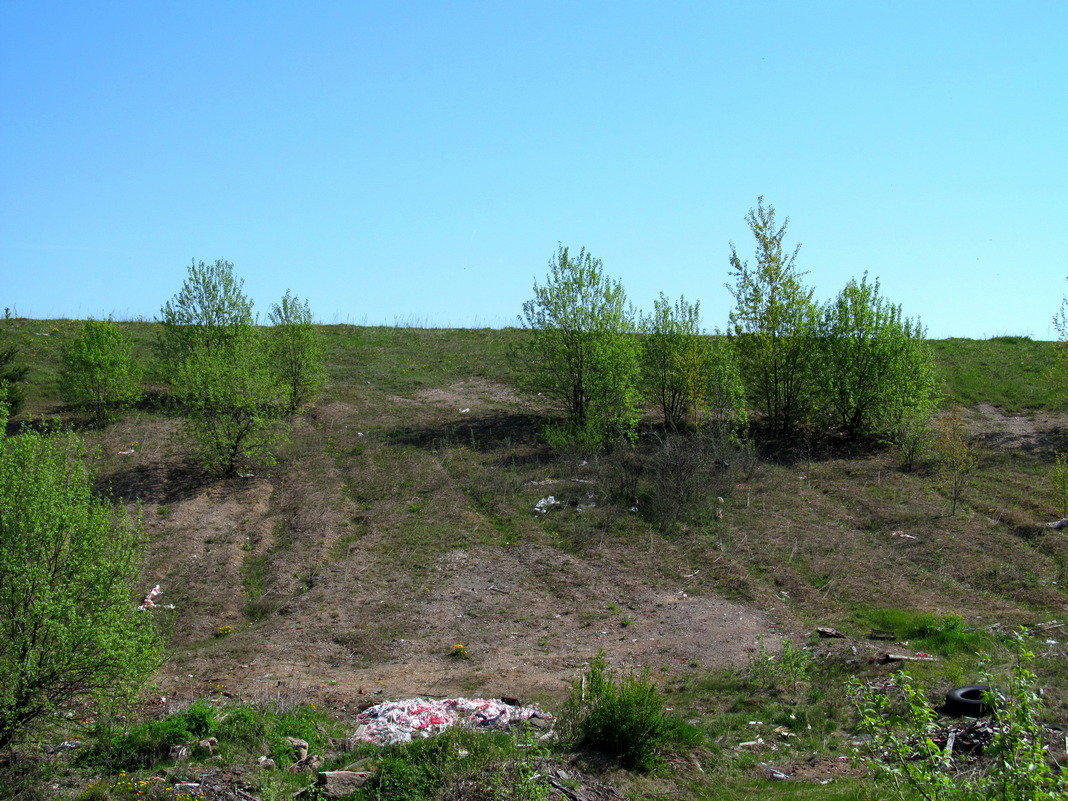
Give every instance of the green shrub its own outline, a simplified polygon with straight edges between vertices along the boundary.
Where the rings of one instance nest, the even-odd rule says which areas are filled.
[[[796,691],[801,684],[811,679],[815,671],[815,662],[808,652],[788,639],[782,640],[782,652],[778,657],[768,652],[762,637],[758,641],[758,651],[751,657],[748,669],[748,675],[750,682],[757,686],[782,690],[789,689]]]
[[[567,706],[565,732],[578,745],[602,751],[616,758],[626,767],[642,771],[652,770],[662,762],[659,752],[666,744],[672,730],[672,723],[665,710],[663,698],[647,670],[639,674],[630,673],[618,679],[607,669],[603,651],[593,659],[584,675],[573,684]]]
[[[60,380],[60,392],[64,400],[87,411],[96,423],[101,424],[110,420],[121,410],[138,402],[143,395],[141,386],[142,370],[132,356],[133,338],[110,319],[103,320],[87,319],[76,338],[64,346],[61,357],[64,370]]]

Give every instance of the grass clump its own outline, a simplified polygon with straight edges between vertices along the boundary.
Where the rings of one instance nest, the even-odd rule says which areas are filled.
[[[572,684],[564,722],[565,737],[573,740],[576,745],[601,751],[617,759],[625,767],[640,771],[650,771],[662,764],[661,752],[668,744],[676,726],[666,711],[663,697],[646,668],[641,674],[630,673],[617,679],[607,667],[603,650],[592,659],[586,672]]]
[[[966,653],[975,654],[993,645],[993,637],[986,631],[966,629],[962,616],[952,613],[943,615],[894,609],[877,609],[865,612],[863,618],[875,629],[891,633],[900,641],[907,641],[912,648],[944,656]]]
[[[98,721],[92,732],[93,742],[79,754],[74,763],[80,767],[100,768],[112,771],[131,771],[150,767],[168,758],[172,747],[213,735],[217,724],[216,709],[205,701],[196,700],[185,711],[127,728],[121,728],[108,721]]]

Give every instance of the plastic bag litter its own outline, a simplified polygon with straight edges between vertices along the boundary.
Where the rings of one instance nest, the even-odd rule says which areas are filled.
[[[142,611],[149,608],[156,607],[155,600],[162,592],[159,584],[156,584],[144,598],[138,608],[138,611]]]
[[[504,728],[514,722],[537,718],[550,719],[551,715],[534,706],[513,706],[496,699],[472,699],[460,698],[439,700],[415,699],[385,702],[368,708],[356,717],[357,729],[354,736],[357,740],[382,745],[407,742],[417,738],[424,738],[437,734],[451,726],[460,725],[472,728]]]
[[[535,504],[534,509],[535,512],[543,514],[547,512],[550,507],[562,505],[555,498],[552,494],[541,499]]]

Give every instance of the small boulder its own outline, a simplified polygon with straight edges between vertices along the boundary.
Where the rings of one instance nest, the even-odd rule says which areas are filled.
[[[363,771],[328,771],[317,773],[317,787],[321,796],[334,799],[344,798],[351,795],[358,789],[363,787],[373,774],[371,772]]]
[[[299,761],[304,760],[308,754],[309,744],[303,739],[292,737],[286,737],[286,741],[292,746],[296,755],[296,760]]]

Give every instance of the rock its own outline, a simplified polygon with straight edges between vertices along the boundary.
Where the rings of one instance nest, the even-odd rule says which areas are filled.
[[[293,747],[298,761],[304,760],[308,754],[309,745],[305,740],[298,738],[290,737],[286,737],[286,741]]]
[[[326,760],[321,755],[311,754],[302,759],[290,766],[289,770],[294,773],[311,773],[317,771],[323,764]]]
[[[820,638],[844,638],[844,635],[837,629],[829,627],[817,627],[817,632]]]
[[[372,775],[369,771],[327,771],[318,773],[317,778],[317,786],[322,797],[339,799],[350,795],[365,785]]]
[[[272,759],[266,756],[261,756],[257,759],[257,763],[261,768],[268,769],[275,769],[277,766],[275,760]]]

